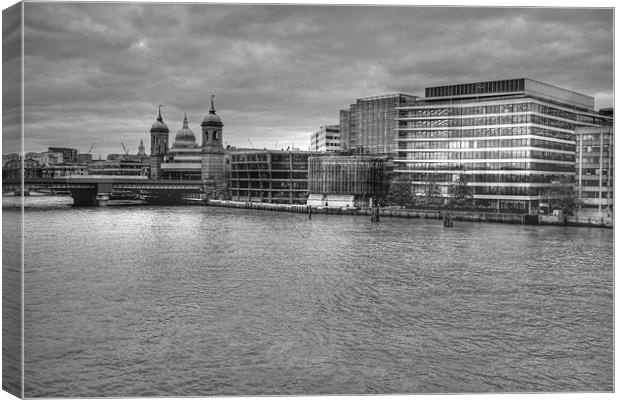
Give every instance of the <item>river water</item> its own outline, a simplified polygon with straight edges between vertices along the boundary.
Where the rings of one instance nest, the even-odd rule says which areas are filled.
[[[378,224],[366,217],[298,214],[208,207],[128,207],[72,208],[61,202],[33,199],[25,212],[25,396],[32,397],[265,395],[282,394],[330,394],[613,391],[613,231],[606,229],[455,222],[454,228],[444,228],[438,220],[384,218]],[[4,208],[4,238],[10,237],[21,216],[18,209]]]

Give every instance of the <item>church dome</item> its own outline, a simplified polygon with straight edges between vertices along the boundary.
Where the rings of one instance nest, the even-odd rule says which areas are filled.
[[[211,98],[211,107],[208,114],[204,117],[201,125],[222,126],[223,126],[222,122],[219,116],[216,114],[214,106],[214,95],[212,95]]]
[[[151,132],[160,132],[167,133],[170,131],[169,130],[161,115],[161,108],[159,108],[159,113],[156,122],[152,125]]]
[[[183,127],[177,132],[173,146],[174,148],[187,147],[196,147],[196,141],[195,136],[192,130],[188,126],[187,116],[185,115],[183,122]]]

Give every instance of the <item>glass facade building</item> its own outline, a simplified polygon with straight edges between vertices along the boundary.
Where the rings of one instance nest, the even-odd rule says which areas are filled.
[[[291,204],[305,204],[308,194],[308,157],[317,153],[302,151],[258,150],[228,150],[228,154],[230,172],[229,177],[229,187],[232,200],[237,201],[244,201]]]
[[[577,128],[576,133],[577,158],[576,167],[576,185],[579,201],[580,211],[585,214],[591,214],[588,212],[596,212],[598,217],[603,211],[613,211],[613,127],[607,126],[591,128],[593,127]]]
[[[387,95],[357,99],[356,103],[351,105],[349,110],[342,110],[340,114],[341,146],[343,150],[354,150],[358,153],[384,155],[393,155],[395,150],[395,143],[398,112],[397,107],[402,106],[414,101],[418,97],[398,93]]]
[[[308,163],[308,188],[310,194],[337,195],[353,195],[357,201],[366,201],[370,198],[375,199],[384,199],[387,190],[386,167],[387,157],[381,156],[366,156],[362,155],[346,156],[331,155],[319,157],[310,157]]]
[[[479,206],[512,211],[530,211],[538,206],[540,197],[559,181],[566,185],[573,185],[575,174],[576,149],[575,130],[581,127],[595,127],[612,124],[613,118],[594,112],[594,98],[528,79],[516,79],[426,88],[426,97],[406,106],[398,108],[398,124],[396,142],[395,173],[409,176],[415,193],[423,194],[430,181],[437,185],[442,195],[448,196],[450,186],[463,174],[467,175],[474,199]]]

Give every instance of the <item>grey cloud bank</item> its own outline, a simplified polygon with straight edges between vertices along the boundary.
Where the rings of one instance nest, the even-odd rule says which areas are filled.
[[[116,3],[27,3],[25,10],[25,151],[41,151],[50,146],[76,146],[85,151],[95,141],[94,155],[121,151],[121,140],[135,153],[141,138],[149,146],[148,130],[156,116],[158,104],[163,104],[163,116],[173,135],[182,125],[183,114],[187,111],[190,127],[197,133],[203,116],[208,112],[210,94],[216,94],[216,108],[225,125],[224,139],[228,144],[249,147],[248,138],[259,148],[294,146],[306,149],[310,133],[322,124],[338,123],[338,110],[345,108],[357,98],[399,92],[422,96],[426,86],[483,80],[527,77],[595,96],[597,108],[613,106],[613,13],[611,9],[382,7]],[[13,123],[5,114],[3,124]]]

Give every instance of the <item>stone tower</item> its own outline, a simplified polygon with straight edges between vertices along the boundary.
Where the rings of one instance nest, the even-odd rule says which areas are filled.
[[[223,124],[219,116],[216,114],[214,106],[214,94],[211,97],[211,107],[208,114],[204,118],[201,124],[202,132],[202,163],[201,177],[207,191],[219,188],[224,188],[226,184],[224,172],[224,163],[223,132]]]
[[[157,119],[150,130],[151,138],[150,168],[151,178],[154,179],[161,179],[161,165],[168,151],[169,130],[161,115],[161,105],[160,105]]]

